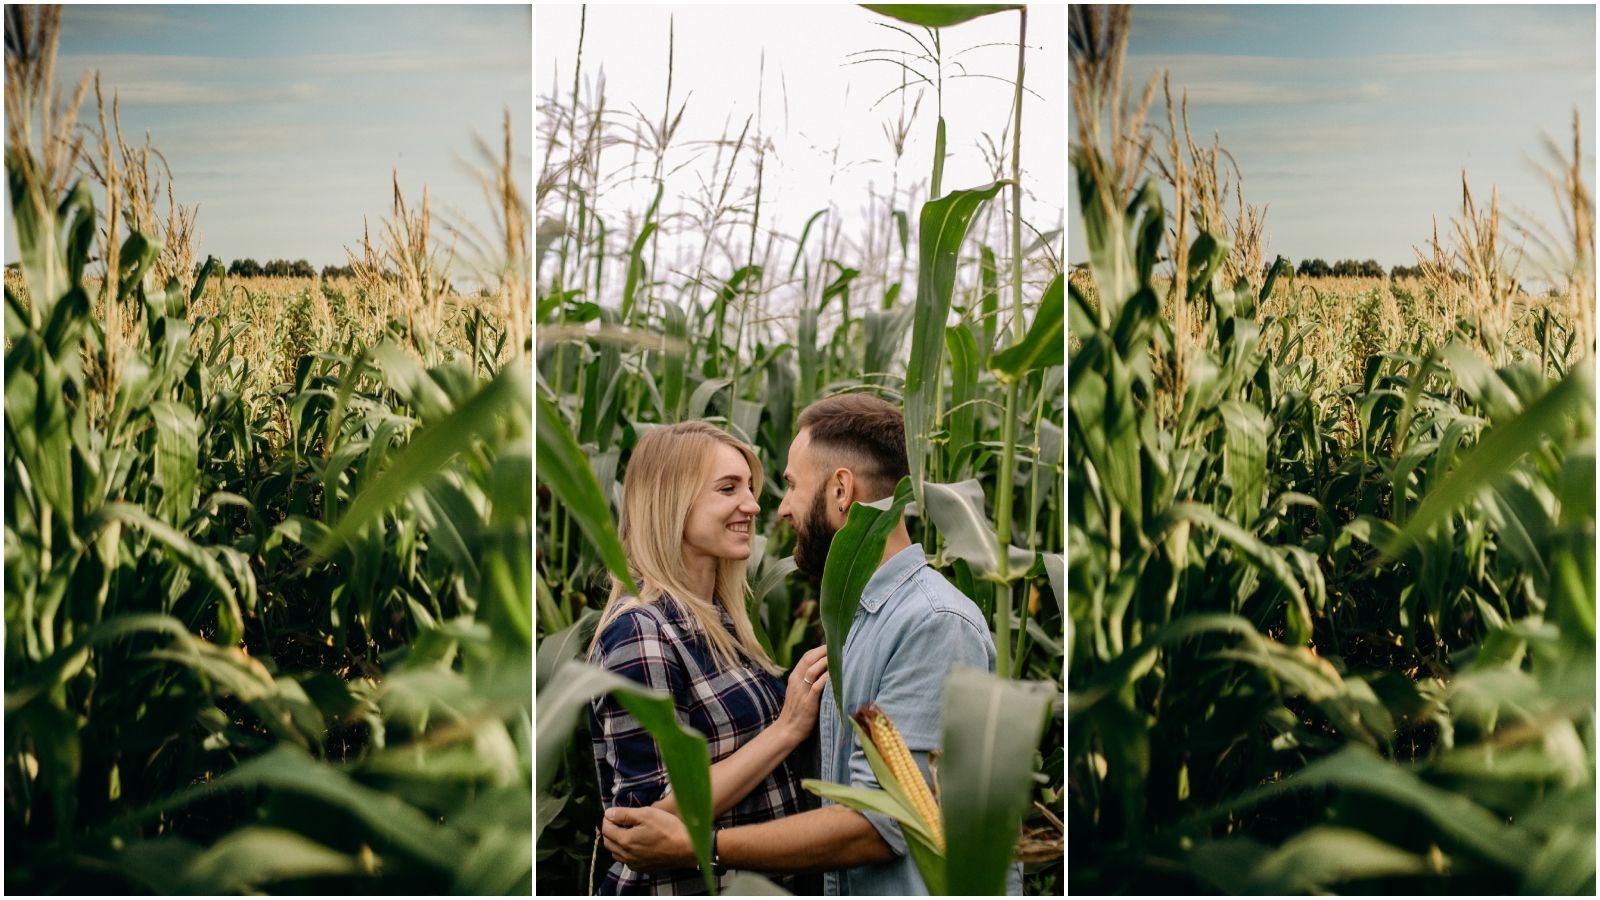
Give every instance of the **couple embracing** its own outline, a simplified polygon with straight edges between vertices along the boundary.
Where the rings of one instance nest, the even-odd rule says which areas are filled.
[[[763,482],[763,469],[753,449],[706,422],[688,422],[652,430],[638,442],[624,479],[620,533],[639,592],[635,597],[614,586],[588,653],[596,664],[673,697],[679,721],[705,735],[712,763],[713,854],[720,880],[727,869],[763,872],[793,891],[801,876],[819,873],[829,895],[927,894],[897,822],[828,803],[812,810],[800,786],[803,751],[816,729],[822,780],[848,785],[879,786],[853,731],[825,697],[829,676],[824,646],[805,653],[786,680],[756,640],[746,610],[745,570]],[[847,712],[873,701],[895,722],[924,775],[940,740],[944,678],[957,663],[994,671],[994,642],[977,607],[930,566],[901,519],[888,539],[883,558],[864,591],[845,647],[842,695]],[[804,574],[820,576],[833,535],[844,525],[850,504],[885,499],[907,471],[903,418],[896,406],[866,394],[845,394],[818,401],[801,413],[783,477],[786,487],[777,513],[796,529],[795,562]],[[704,888],[654,740],[614,697],[607,694],[590,704],[590,726],[604,812],[603,840],[615,858],[599,893],[702,893]],[[1009,893],[1020,893],[1020,872],[1013,871]]]

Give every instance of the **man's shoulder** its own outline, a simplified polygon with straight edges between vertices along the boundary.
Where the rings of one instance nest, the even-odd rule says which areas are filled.
[[[981,635],[987,634],[987,626],[979,609],[973,600],[962,592],[939,572],[930,566],[923,566],[908,579],[896,612],[914,627],[921,623],[937,627],[950,628],[958,622],[969,624]]]

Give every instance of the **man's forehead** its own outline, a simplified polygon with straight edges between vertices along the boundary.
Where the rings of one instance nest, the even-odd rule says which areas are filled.
[[[791,482],[800,478],[803,471],[807,471],[815,467],[815,463],[811,458],[811,436],[808,429],[802,429],[792,441],[787,456],[787,461],[783,476]]]

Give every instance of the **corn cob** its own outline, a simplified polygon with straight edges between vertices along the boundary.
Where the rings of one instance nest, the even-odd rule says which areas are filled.
[[[945,848],[940,810],[928,786],[898,730],[886,714],[874,704],[869,703],[856,712],[855,718],[869,736],[877,752],[912,802],[912,811],[922,820],[933,839],[934,846],[942,854]]]

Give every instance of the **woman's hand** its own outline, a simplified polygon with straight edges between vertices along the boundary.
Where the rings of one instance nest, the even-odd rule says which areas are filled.
[[[613,857],[633,869],[643,872],[657,872],[697,865],[692,843],[682,822],[676,814],[652,807],[636,808],[613,807],[605,811],[602,832],[604,844]]]
[[[827,647],[823,645],[812,649],[802,656],[789,677],[784,705],[775,725],[787,729],[796,745],[804,741],[815,727],[822,697],[825,692],[828,675]]]

